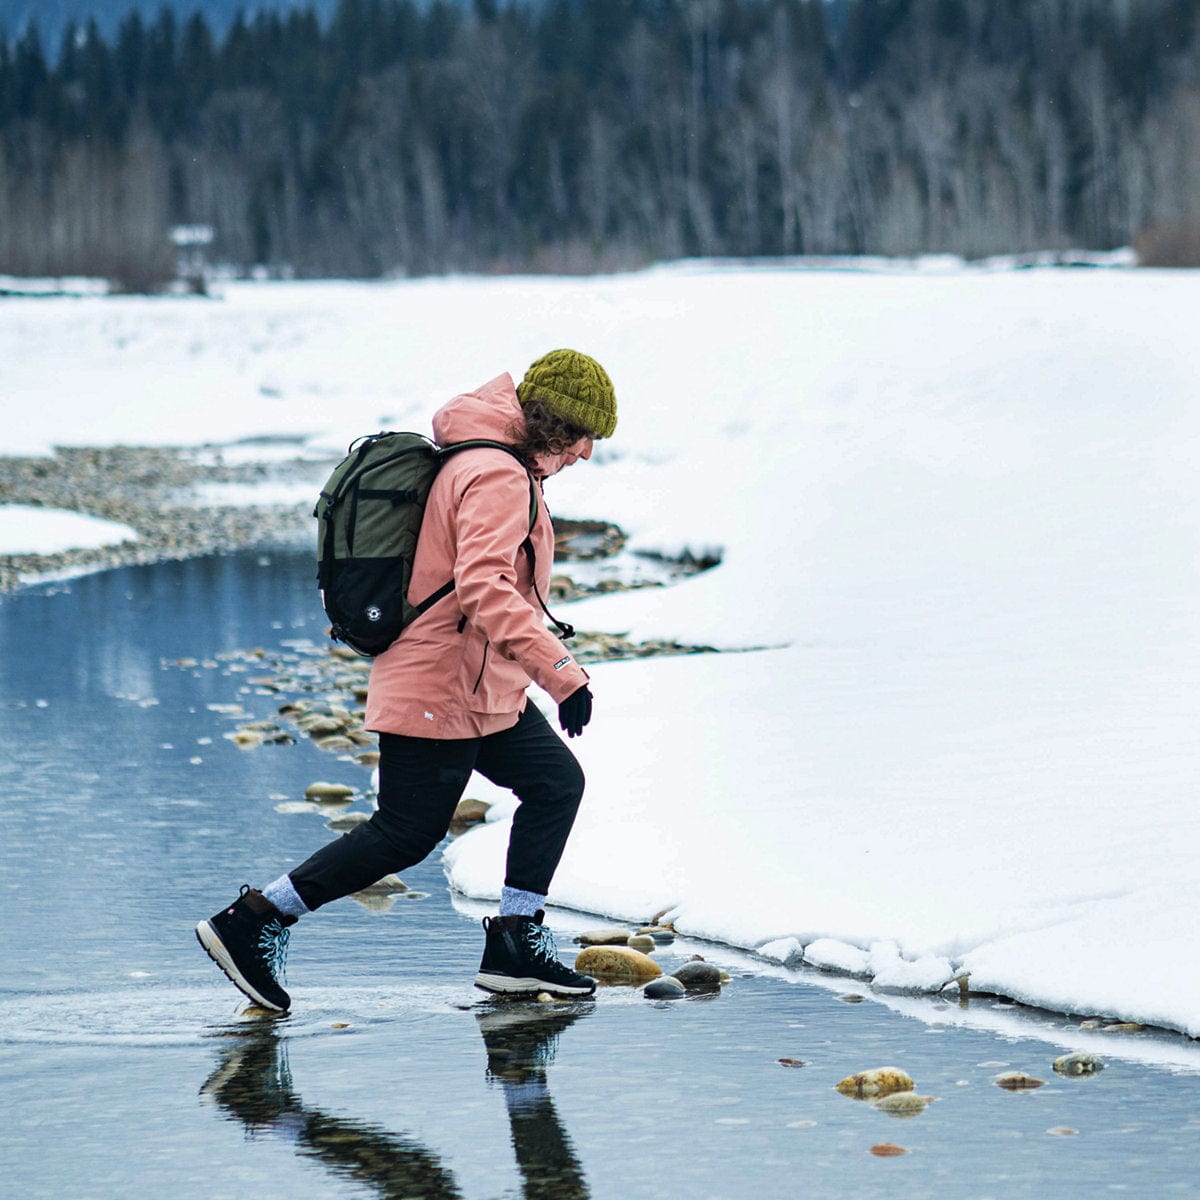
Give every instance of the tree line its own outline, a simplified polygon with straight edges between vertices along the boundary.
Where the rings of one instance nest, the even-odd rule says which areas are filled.
[[[168,232],[175,224],[211,224],[215,261],[307,276],[518,270],[591,271],[685,256],[989,254],[1138,243],[1149,259],[1185,258],[1200,217],[1200,16],[1191,0],[540,0],[343,0],[326,22],[308,8],[239,17],[217,38],[200,12],[181,22],[165,9],[151,22],[132,12],[110,40],[92,23],[71,26],[52,54],[33,28],[0,39],[0,273],[104,275],[136,288],[152,286],[174,270]]]

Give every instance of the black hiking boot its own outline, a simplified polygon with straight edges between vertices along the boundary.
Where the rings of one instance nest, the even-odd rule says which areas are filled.
[[[196,935],[201,945],[234,984],[256,1004],[275,1011],[286,1012],[290,1006],[290,997],[280,984],[289,935],[288,927],[296,922],[296,917],[282,914],[257,890],[244,885],[232,905],[196,926]]]
[[[574,971],[558,960],[556,947],[550,929],[542,923],[544,912],[540,909],[535,916],[507,916],[483,919],[486,943],[480,968],[474,980],[476,986],[488,991],[512,995],[546,993],[569,997],[591,995],[595,990],[595,980]]]

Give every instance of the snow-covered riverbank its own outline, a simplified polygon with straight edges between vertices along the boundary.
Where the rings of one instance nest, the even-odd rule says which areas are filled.
[[[596,666],[596,719],[577,745],[591,785],[554,892],[557,902],[635,918],[672,904],[681,930],[783,955],[797,951],[896,987],[928,987],[969,969],[972,984],[1048,1007],[1153,1022],[1200,1035],[1200,937],[1188,917],[1200,902],[1200,819],[1194,801],[1200,758],[1200,491],[1194,466],[1200,447],[1194,319],[1200,274],[1121,271],[879,272],[676,268],[602,280],[439,280],[372,286],[342,284],[231,286],[223,300],[11,300],[0,306],[0,353],[12,417],[0,434],[0,454],[43,453],[52,444],[196,445],[287,433],[326,453],[378,426],[423,428],[435,403],[559,344],[577,345],[608,365],[620,395],[620,428],[591,463],[552,481],[547,498],[559,514],[617,520],[641,551],[722,550],[722,566],[676,587],[590,600],[572,610],[576,625],[755,652]],[[496,891],[504,830],[502,822],[455,842],[448,865],[453,883],[474,896]]]

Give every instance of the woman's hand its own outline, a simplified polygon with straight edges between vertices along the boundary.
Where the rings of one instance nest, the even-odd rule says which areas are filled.
[[[570,738],[581,735],[584,726],[588,724],[591,718],[593,698],[588,685],[583,685],[564,700],[558,707],[560,726]]]

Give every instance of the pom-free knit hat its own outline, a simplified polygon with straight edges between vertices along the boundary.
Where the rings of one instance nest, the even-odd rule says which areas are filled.
[[[521,404],[536,400],[550,413],[598,438],[609,438],[615,430],[617,421],[615,392],[611,380],[602,366],[591,357],[570,349],[557,349],[543,355],[530,366],[516,390]]]

